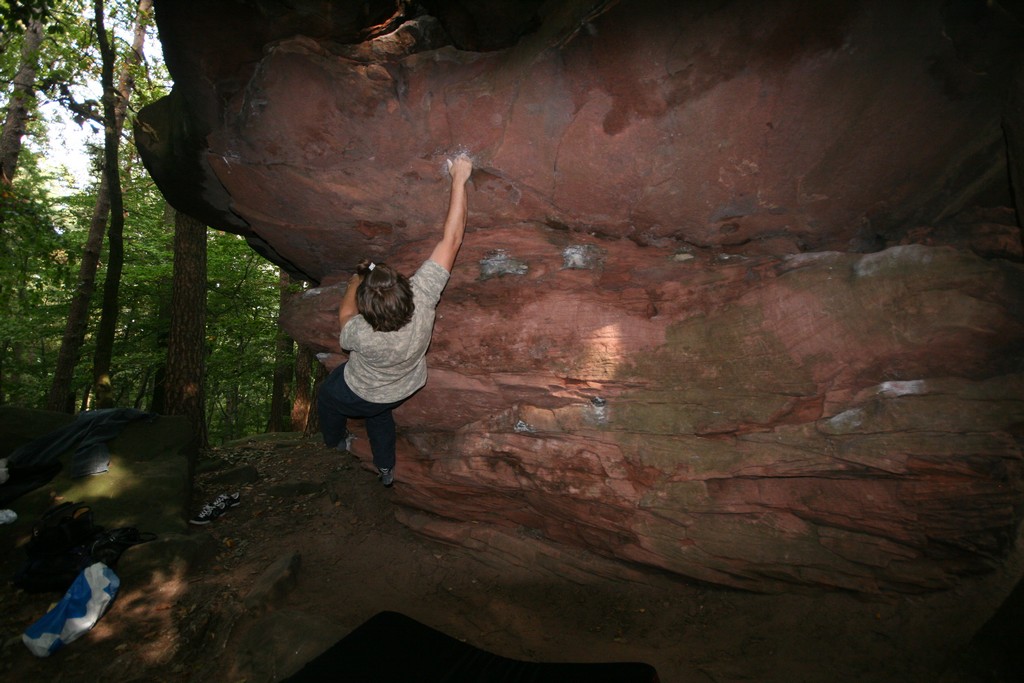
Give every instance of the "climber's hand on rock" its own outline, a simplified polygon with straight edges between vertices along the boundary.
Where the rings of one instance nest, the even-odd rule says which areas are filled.
[[[448,159],[447,163],[449,172],[454,182],[458,182],[465,183],[469,178],[472,172],[473,164],[469,156],[465,154],[460,154],[453,158]]]

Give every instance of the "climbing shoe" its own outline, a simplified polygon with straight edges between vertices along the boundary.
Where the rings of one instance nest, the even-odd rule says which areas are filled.
[[[346,431],[345,435],[339,443],[334,447],[340,451],[352,453],[351,449],[354,442],[357,438],[355,434],[349,431]]]
[[[379,477],[382,483],[385,487],[389,487],[393,485],[394,479],[393,468],[379,468]]]
[[[227,508],[225,503],[218,504],[214,503],[207,503],[202,508],[199,513],[189,520],[189,524],[200,525],[208,524],[215,519],[223,515]]]
[[[222,493],[214,499],[212,505],[217,506],[222,506],[226,508],[236,507],[236,506],[240,505],[240,496],[239,492],[235,492],[231,493]]]

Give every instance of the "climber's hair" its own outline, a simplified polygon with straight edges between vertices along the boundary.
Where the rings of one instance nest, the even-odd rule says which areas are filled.
[[[381,263],[372,263],[365,259],[358,264],[356,272],[363,278],[357,290],[357,306],[359,312],[375,331],[382,332],[398,331],[412,319],[414,308],[413,293],[409,279],[388,265]]]

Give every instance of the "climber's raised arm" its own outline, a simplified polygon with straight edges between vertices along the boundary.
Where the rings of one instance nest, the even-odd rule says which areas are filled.
[[[357,290],[363,279],[357,274],[353,274],[350,278],[347,288],[342,301],[339,307],[339,319],[340,325],[339,329],[343,329],[349,320],[354,317],[359,313],[357,303]]]
[[[472,172],[472,162],[467,155],[461,154],[448,162],[451,179],[451,186],[448,210],[445,222],[443,235],[429,258],[443,267],[450,273],[462,242],[466,224],[468,208],[466,184]]]

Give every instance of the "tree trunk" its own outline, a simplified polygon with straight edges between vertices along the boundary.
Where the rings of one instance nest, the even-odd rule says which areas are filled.
[[[319,361],[314,364],[315,369],[312,394],[310,398],[310,406],[304,431],[304,436],[309,437],[317,435],[320,431],[319,420],[319,416],[317,408],[317,398],[320,386],[327,375],[325,368]]]
[[[170,298],[162,293],[166,291],[170,295],[173,291],[173,283],[162,281],[160,300],[157,305],[156,346],[162,357],[153,370],[153,387],[152,396],[148,411],[159,414],[166,414],[165,385],[167,366],[167,348],[170,325]],[[162,222],[168,229],[168,234],[174,234],[175,216],[175,210],[165,202]]]
[[[79,272],[79,277],[70,307],[65,329],[57,359],[47,404],[47,409],[73,413],[74,401],[71,385],[75,368],[80,358],[88,323],[89,306],[95,289],[95,279],[103,243],[104,231],[111,206],[111,185],[108,179],[108,173],[104,173],[101,177]],[[144,10],[148,14],[151,0],[142,0],[139,6],[141,22]],[[127,102],[125,103],[117,129],[120,134]],[[97,0],[97,10],[102,20],[102,2]],[[119,204],[117,214],[123,221],[123,211]],[[120,202],[120,186],[118,181],[118,201]],[[102,21],[97,28],[102,32]],[[105,167],[108,162],[105,155]]]
[[[43,32],[42,24],[37,20],[31,20],[28,25],[22,46],[19,69],[14,78],[13,87],[3,128],[0,132],[0,185],[10,185],[13,181],[31,108],[34,103],[35,93],[35,83],[39,51],[42,42]]]
[[[11,385],[18,386],[21,382],[20,371],[35,364],[39,367],[45,367],[44,360],[38,356],[38,350],[15,335],[13,339],[3,339],[0,343],[0,399],[0,404],[7,403],[4,388]],[[13,288],[15,304],[12,310],[8,312],[8,316],[19,315],[29,309],[28,288],[32,280],[30,275],[29,256],[27,252],[21,252],[15,258],[19,275]]]
[[[282,269],[279,274],[279,323],[277,329],[272,393],[271,402],[271,413],[268,428],[268,432],[279,432],[284,431],[288,386],[292,378],[293,361],[292,356],[294,343],[280,324],[280,311],[284,309],[289,295],[289,287],[291,280],[287,273]]]
[[[119,290],[124,257],[123,240],[124,214],[119,165],[119,142],[129,101],[135,85],[132,69],[142,62],[146,30],[153,0],[140,0],[135,21],[133,43],[120,74],[116,92],[113,85],[113,71],[116,54],[108,39],[104,23],[104,0],[94,0],[96,28],[102,59],[103,111],[105,136],[104,155],[104,175],[110,192],[110,216],[107,266],[103,294],[100,323],[97,332],[93,371],[94,390],[97,406],[101,408],[113,407],[113,391],[110,372],[119,303]]]
[[[239,389],[236,378],[232,378],[229,385],[225,388],[224,397],[224,406],[223,410],[224,418],[224,427],[223,432],[228,442],[242,435],[235,432],[239,423]]]
[[[171,324],[168,340],[168,356],[165,383],[165,397],[168,414],[186,416],[190,422],[193,438],[188,452],[190,481],[199,451],[207,446],[207,434],[205,416],[205,344],[207,245],[206,227],[200,222],[179,212],[175,223],[174,260],[171,311]]]
[[[47,404],[49,411],[73,412],[74,395],[71,388],[74,371],[80,356],[87,328],[89,307],[95,287],[95,281],[103,240],[106,217],[109,210],[109,195],[106,178],[102,177],[91,219],[90,228],[80,265],[78,280],[70,306],[65,328],[57,358]]]
[[[305,433],[310,415],[312,395],[311,387],[312,373],[312,365],[315,360],[315,356],[312,350],[305,346],[300,344],[296,355],[294,377],[294,396],[291,414],[291,427],[293,431]]]
[[[5,383],[6,385],[5,368],[6,360],[9,354],[12,350],[12,344],[8,341],[0,341],[0,405],[4,405],[6,403],[5,396]]]
[[[132,404],[133,409],[145,410],[144,406],[150,385],[151,376],[153,373],[153,368],[146,368],[143,372],[142,377],[138,384],[136,394]]]
[[[6,115],[0,134],[0,194],[4,194],[3,188],[11,186],[17,169],[23,141],[31,111],[34,107],[36,90],[35,82],[43,36],[43,26],[39,20],[30,20],[23,39],[18,70],[14,77]],[[26,352],[21,342],[9,342],[5,340],[3,354],[5,359],[9,357],[15,361],[20,361]],[[26,366],[20,362],[11,363],[13,373],[5,377],[2,362],[0,362],[0,404],[4,403],[3,387],[5,380],[11,380],[15,385],[18,381],[17,368]],[[18,294],[19,304],[23,302],[24,286],[20,286]],[[5,211],[0,211],[0,225],[4,222]]]

